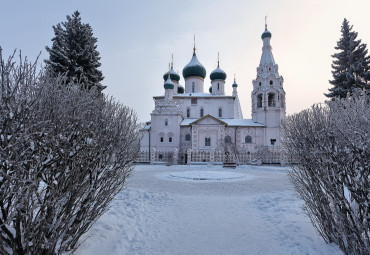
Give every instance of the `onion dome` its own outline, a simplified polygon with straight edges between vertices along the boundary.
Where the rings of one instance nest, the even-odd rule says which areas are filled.
[[[167,75],[168,77],[164,84],[164,88],[167,89],[172,89],[174,88],[174,84],[171,80],[170,76],[170,72],[168,72]]]
[[[267,24],[265,24],[265,30],[262,34],[261,36],[262,40],[267,37],[270,38],[271,38],[272,35],[270,34],[272,33],[267,30]]]
[[[212,72],[210,75],[210,79],[213,80],[226,80],[227,75],[226,74],[222,69],[221,70],[218,64],[218,67],[213,71]]]
[[[234,79],[234,83],[232,85],[233,89],[235,87],[238,87],[238,85],[235,80],[235,77]]]
[[[169,72],[170,74],[170,79],[173,80],[177,81],[177,83],[180,79],[180,75],[176,72],[174,70],[172,65],[171,64],[171,68]],[[168,72],[166,72],[163,76],[164,81],[166,81],[168,77]]]
[[[226,74],[221,68],[220,70],[219,63],[219,52],[218,55],[217,68],[213,71],[212,72],[210,75],[210,79],[213,81],[214,80],[226,80],[227,75]]]
[[[179,85],[178,86],[177,93],[180,94],[184,94],[185,91],[183,86]]]
[[[209,91],[212,95],[212,85],[209,89]]]
[[[206,76],[206,70],[202,64],[198,61],[195,51],[195,46],[193,50],[193,55],[191,60],[184,68],[182,74],[185,79],[192,76],[200,77],[204,79]]]

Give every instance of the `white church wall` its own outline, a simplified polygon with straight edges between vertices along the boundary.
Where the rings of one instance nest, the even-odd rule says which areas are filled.
[[[204,91],[204,79],[203,79],[199,77],[188,77],[185,81],[185,93],[203,93]]]
[[[178,104],[182,112],[184,118],[201,118],[201,109],[203,109],[203,116],[206,116],[208,114],[218,118],[234,118],[234,104],[235,100],[231,97],[219,97],[221,98],[213,97],[206,98],[198,97],[189,97],[181,98],[175,97],[174,99]],[[221,109],[221,117],[219,117],[219,109]],[[196,99],[196,105],[194,100],[192,104],[192,98]],[[187,114],[189,108],[189,117]]]
[[[180,145],[180,130],[181,116],[177,115],[169,115],[162,114],[164,115],[152,115],[151,126],[152,133],[151,136],[151,144],[153,148],[159,151],[173,151],[175,148],[179,149]],[[167,121],[167,126],[166,124]]]
[[[150,148],[149,148],[150,146],[149,141],[149,137],[150,133],[149,135],[150,130],[148,129],[146,130],[141,130],[140,133],[140,150],[142,151],[149,152]]]
[[[192,148],[192,134],[191,127],[189,126],[182,126],[180,129],[180,151],[186,151],[188,148]],[[190,136],[190,140],[186,140],[187,136]]]

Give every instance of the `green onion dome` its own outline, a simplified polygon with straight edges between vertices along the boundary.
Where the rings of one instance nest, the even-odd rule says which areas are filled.
[[[226,80],[227,75],[226,74],[222,69],[221,70],[219,66],[210,74],[210,79],[213,80]]]
[[[212,85],[209,89],[209,91],[212,95]]]
[[[168,78],[167,79],[164,84],[164,88],[167,89],[173,89],[174,87],[174,83],[171,81],[169,73],[167,73]]]
[[[180,75],[176,72],[174,71],[172,67],[171,67],[170,71],[169,72],[170,72],[170,76],[171,80],[174,80],[178,82],[180,79]],[[167,71],[163,76],[164,81],[166,81],[168,77],[168,73]]]
[[[233,82],[232,87],[238,87],[238,85],[235,80],[234,78],[234,84]]]
[[[180,94],[184,94],[185,91],[183,86],[179,85],[178,86],[177,93]]]
[[[263,32],[261,36],[262,40],[267,37],[270,38],[271,38],[272,35],[271,34],[267,29],[267,27],[264,32]]]
[[[206,70],[203,65],[199,62],[195,53],[194,51],[191,61],[184,67],[182,74],[183,72],[183,76],[185,79],[192,76],[200,77],[204,79],[206,76]]]

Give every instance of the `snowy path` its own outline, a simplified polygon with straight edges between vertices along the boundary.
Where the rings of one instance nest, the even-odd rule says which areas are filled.
[[[119,194],[111,209],[99,219],[89,233],[93,236],[85,242],[75,254],[81,255],[90,254],[174,254],[211,255],[222,254],[342,254],[339,249],[325,243],[315,232],[309,220],[301,210],[302,201],[295,196],[284,169],[280,167],[264,167],[248,166],[235,169],[233,177],[246,176],[241,178],[217,181],[192,180],[180,178],[170,178],[174,176],[188,177],[189,173],[182,173],[186,171],[226,171],[220,167],[196,166],[136,166],[133,176],[128,182],[126,190]]]

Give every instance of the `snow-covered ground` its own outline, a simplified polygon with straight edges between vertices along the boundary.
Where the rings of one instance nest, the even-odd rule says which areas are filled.
[[[268,166],[244,166],[232,170],[224,169],[220,166],[164,166],[138,165],[127,184],[127,188],[118,195],[110,210],[98,220],[89,232],[90,238],[83,243],[76,253],[80,255],[95,254],[172,254],[211,255],[222,254],[311,254],[343,254],[337,247],[327,244],[317,235],[308,218],[301,209],[302,202],[295,194],[286,174],[287,168]]]

